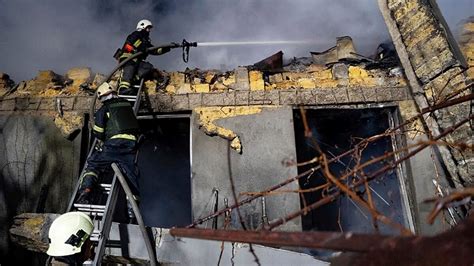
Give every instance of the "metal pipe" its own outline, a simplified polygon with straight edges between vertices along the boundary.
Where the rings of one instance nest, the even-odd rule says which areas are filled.
[[[226,230],[216,230],[189,228],[172,228],[169,233],[176,237],[183,237],[210,240],[258,244],[270,246],[299,247],[318,249],[326,249],[357,252],[366,252],[380,247],[384,243],[388,243],[388,240],[392,240],[403,241],[404,244],[417,238],[418,237],[400,237],[386,236],[374,234],[355,234],[351,232],[346,233],[328,232],[283,232],[262,230],[258,231]]]
[[[262,224],[262,227],[265,227],[268,223],[268,218],[266,208],[266,201],[265,197],[262,196],[261,198],[262,214],[262,222],[261,220]]]
[[[151,240],[150,240],[144,224],[143,219],[138,206],[134,198],[134,196],[130,189],[127,182],[126,182],[125,178],[116,163],[112,163],[112,167],[127,196],[129,200],[136,218],[144,240],[150,260],[150,265],[155,266],[157,265],[156,255],[155,254],[155,250],[152,245]]]
[[[217,188],[214,188],[214,199],[215,201],[213,211],[214,213],[218,211],[218,201],[219,197],[218,194],[219,192]],[[217,229],[218,222],[218,218],[216,215],[213,220],[212,227],[213,229]]]
[[[190,228],[195,227],[195,226],[211,219],[233,209],[242,205],[250,202],[262,196],[260,195],[255,195],[249,197],[230,206],[220,210],[206,217],[197,220],[191,224],[186,227],[186,228]],[[297,180],[302,177],[314,171],[314,167],[313,169],[308,170],[301,174],[295,177],[290,178],[264,191],[263,193],[266,193],[275,190],[284,186],[292,182]]]

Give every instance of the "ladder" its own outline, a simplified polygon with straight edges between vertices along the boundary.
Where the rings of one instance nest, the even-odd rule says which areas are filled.
[[[115,171],[111,183],[102,183],[99,185],[101,194],[100,197],[93,195],[94,204],[80,204],[75,202],[80,186],[79,180],[76,185],[75,190],[68,206],[67,212],[74,211],[78,211],[83,212],[90,216],[94,224],[94,229],[90,236],[90,240],[93,245],[93,251],[94,257],[83,264],[86,265],[101,265],[113,219],[114,212],[119,194],[119,182],[117,179],[117,174]],[[138,92],[136,96],[128,95],[117,95],[133,103],[133,110],[136,117],[139,110],[145,80],[141,79],[139,85],[133,85],[134,88],[138,89]],[[97,144],[97,139],[94,139],[93,143],[89,151],[87,158],[88,159],[93,153]],[[81,171],[80,177],[82,177],[87,167],[87,160]]]

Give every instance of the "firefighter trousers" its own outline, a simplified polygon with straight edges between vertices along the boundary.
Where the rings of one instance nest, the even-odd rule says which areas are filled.
[[[100,180],[100,175],[110,168],[112,163],[117,163],[126,178],[129,185],[134,195],[139,196],[139,188],[138,181],[139,171],[135,164],[136,148],[136,141],[118,138],[116,139],[110,139],[105,141],[101,150],[95,150],[92,155],[88,158],[86,170],[82,178],[80,190],[91,189],[92,191],[94,187]]]
[[[153,69],[153,65],[151,63],[144,61],[140,61],[136,62],[132,60],[123,66],[122,72],[119,84],[119,94],[123,94],[127,95],[132,94],[134,95],[138,92],[132,88],[133,83],[141,79],[146,77]]]

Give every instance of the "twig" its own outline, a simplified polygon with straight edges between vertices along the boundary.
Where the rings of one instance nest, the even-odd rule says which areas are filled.
[[[434,198],[425,200],[424,202],[435,202],[435,203],[434,207],[430,213],[427,218],[427,220],[429,224],[433,224],[434,221],[437,216],[440,212],[442,210],[448,207],[450,207],[449,205],[453,204],[453,202],[458,202],[470,197],[474,196],[474,187],[470,187],[459,191],[456,191],[447,196],[440,198]]]

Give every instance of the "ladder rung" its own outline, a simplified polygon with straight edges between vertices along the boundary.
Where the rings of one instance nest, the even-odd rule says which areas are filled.
[[[111,190],[111,184],[100,184],[100,188],[101,187],[103,191],[107,191],[107,192]]]
[[[119,97],[129,100],[136,100],[137,96],[135,95],[118,95]]]
[[[101,234],[101,232],[97,231],[93,231],[90,236],[90,238],[93,242],[95,238],[96,240],[97,238],[97,242]]]
[[[99,185],[104,188],[109,188],[110,189],[112,185],[113,184],[109,184],[103,183]]]
[[[95,210],[105,210],[105,205],[101,205],[87,204],[82,204],[76,203],[75,202],[74,207],[79,208],[83,208]]]
[[[83,210],[79,209],[78,211],[82,212],[90,216],[97,217],[102,217],[104,216],[104,212],[98,211]]]

